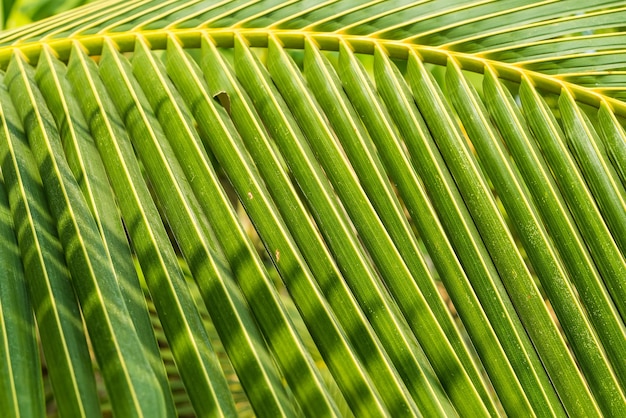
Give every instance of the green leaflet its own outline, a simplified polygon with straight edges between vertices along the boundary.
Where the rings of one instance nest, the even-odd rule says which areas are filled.
[[[342,45],[339,60],[340,75],[347,92],[360,115],[379,151],[387,172],[388,172],[413,219],[417,230],[424,242],[456,307],[486,369],[505,409],[513,411],[531,411],[517,377],[486,315],[469,280],[460,263],[426,192],[400,142],[400,135],[391,121],[391,115],[374,89],[364,70],[348,47]]]
[[[356,113],[341,90],[338,78],[330,65],[311,42],[305,44],[305,75],[311,90],[331,123],[342,149],[351,161],[352,166],[364,187],[365,194],[377,213],[370,213],[364,217],[355,216],[349,206],[347,211],[352,217],[380,271],[385,284],[403,311],[415,334],[424,346],[429,344],[419,338],[423,331],[419,331],[413,319],[423,311],[430,310],[445,334],[468,375],[491,413],[495,413],[479,375],[443,302],[400,206],[367,134]],[[346,180],[350,177],[346,172],[331,175],[338,193],[346,200],[360,201],[355,195],[346,198],[346,189],[359,190],[356,185]],[[400,274],[393,275],[376,254],[394,254],[395,258],[389,257],[394,265],[406,265],[405,277]],[[387,239],[377,226],[376,215],[388,233],[393,245],[385,246],[371,245]],[[331,161],[332,152],[324,151],[321,159]],[[369,230],[379,234],[377,238],[367,238]],[[421,294],[429,307],[422,306]],[[368,225],[364,230],[360,230],[358,225]],[[337,169],[340,164],[331,162]],[[323,164],[328,172],[329,166]],[[427,354],[431,352],[425,347]]]
[[[582,236],[612,298],[614,303],[620,314],[622,322],[626,316],[626,303],[623,295],[626,288],[623,281],[626,277],[626,264],[602,217],[597,205],[584,181],[582,176],[572,156],[567,149],[563,132],[543,100],[527,79],[521,83],[520,93],[522,108],[530,126],[548,160],[556,181],[562,192]]]
[[[13,220],[3,178],[0,193],[0,235],[3,239],[0,243],[0,263],[4,270],[4,276],[0,283],[0,357],[2,361],[0,365],[0,408],[10,416],[22,416],[43,417],[45,413],[44,393],[41,378],[41,366],[36,338],[36,329],[19,250],[14,231]]]
[[[306,133],[309,143],[341,198],[356,203],[345,207],[366,244],[377,267],[390,283],[408,283],[412,280],[410,273],[369,201],[357,181],[355,175],[341,156],[338,145],[333,139],[330,126],[324,124],[321,109],[313,97],[304,87],[302,76],[296,72],[293,63],[275,40],[271,40],[268,61],[268,69],[281,93],[291,108],[300,126],[307,126]],[[445,368],[451,379],[442,382],[450,397],[454,399],[457,408],[467,408],[466,412],[483,414],[487,412],[485,405],[480,401],[475,387],[470,384],[469,376],[461,364],[457,355],[451,348],[439,324],[434,319],[434,315],[426,306],[426,301],[420,291],[411,295],[413,306],[405,305],[401,307],[407,310],[413,309],[412,314],[406,318],[427,354],[435,370],[440,372]],[[301,91],[304,95],[294,95],[294,91]],[[437,348],[433,345],[437,340]]]
[[[624,133],[623,129],[619,124],[615,116],[610,110],[606,102],[603,102],[598,112],[598,120],[600,123],[600,134],[610,159],[621,180],[622,185],[626,188],[626,140],[624,140]]]
[[[519,108],[515,106],[512,97],[496,79],[491,69],[487,74],[484,83],[485,91],[493,94],[486,104],[506,142],[514,160],[531,193],[548,231],[554,237],[553,241],[569,272],[569,276],[576,288],[579,296],[600,339],[604,342],[604,346],[619,381],[624,382],[624,365],[621,359],[626,343],[625,330],[619,315],[609,295],[558,188],[541,153],[530,132],[530,127],[526,125]]]
[[[374,379],[384,377],[380,382],[387,382],[381,390],[390,410],[407,407],[405,387],[389,363],[381,345],[386,345],[392,342],[398,347],[403,344],[402,337],[396,338],[398,331],[388,327],[379,332],[381,337],[374,335],[374,329],[380,329],[377,324],[385,324],[387,312],[377,317],[381,321],[370,325],[347,284],[355,285],[354,278],[364,279],[370,277],[371,273],[354,237],[350,232],[342,213],[337,208],[335,198],[329,185],[306,143],[301,141],[293,142],[293,138],[304,138],[302,133],[279,93],[272,85],[267,71],[253,55],[246,45],[238,38],[236,48],[236,71],[250,95],[250,101],[254,103],[276,142],[275,147],[261,131],[258,135],[265,139],[260,145],[248,139],[247,144],[262,173],[281,172],[281,176],[269,176],[267,183],[276,203],[318,282],[340,322],[347,331],[352,343]],[[317,208],[312,215],[320,226],[330,248],[326,249],[316,230],[315,224],[300,201],[285,169],[280,167],[282,160],[291,169],[304,193],[309,204]],[[377,289],[362,283],[356,293],[367,291],[374,295]],[[397,361],[396,353],[394,348],[389,348],[390,356]],[[427,406],[432,400],[428,392],[423,402]],[[417,380],[422,378],[418,370],[413,376]],[[271,91],[271,95],[262,94],[267,89]],[[281,154],[273,150],[278,148],[282,150]],[[390,340],[389,335],[396,335]]]
[[[461,135],[460,129],[453,121],[450,105],[443,98],[431,75],[426,72],[424,66],[416,55],[411,55],[409,59],[409,77],[415,99],[446,161],[480,233],[517,311],[561,397],[565,407],[572,413],[595,414],[595,407],[579,373],[574,364],[574,360],[565,348],[565,342],[550,317],[546,307],[510,233],[506,227],[485,180]],[[548,386],[544,384],[547,407],[553,410],[560,408],[558,400]],[[494,216],[484,216],[489,212]]]
[[[512,364],[528,397],[534,408],[546,408],[544,389],[540,381],[547,382],[547,378],[543,372],[542,367],[501,282],[500,278],[474,223],[446,166],[411,98],[408,88],[397,71],[383,54],[378,51],[375,62],[376,80],[385,101],[401,132],[407,139],[407,147],[414,161],[414,165],[425,183],[431,199],[446,227],[449,236],[487,313]]]
[[[259,85],[268,85],[269,77],[244,44],[237,44],[236,68],[261,112],[261,117],[275,136],[278,148],[282,150],[282,158],[291,169],[305,193],[310,205],[316,208],[312,215],[319,224],[346,282],[358,298],[369,301],[365,312],[377,313],[369,316],[373,327],[378,333],[391,358],[410,390],[415,388],[408,376],[418,382],[424,382],[420,362],[424,365],[423,354],[416,350],[415,342],[400,333],[407,325],[389,326],[398,320],[391,315],[394,308],[389,306],[389,301],[382,298],[372,271],[360,250],[359,245],[349,231],[349,226],[338,209],[329,185],[306,144],[292,144],[292,138],[304,138],[302,133],[288,111],[284,102],[276,90],[272,90],[272,97],[265,99],[260,94]],[[392,411],[407,400],[401,400],[407,395],[396,390],[407,391],[403,382],[396,383],[397,389],[391,385],[391,381],[400,381],[391,367],[389,372],[384,370],[385,366],[373,367],[375,363],[369,344],[351,321],[363,321],[347,311],[345,301],[352,298],[345,284],[339,283],[325,272],[333,263],[331,256],[323,249],[309,244],[315,232],[294,224],[286,212],[285,216],[304,254],[312,265],[322,288],[326,291],[332,305],[342,320],[347,328],[352,330],[351,335],[361,353],[369,353],[364,356],[375,379],[385,383],[382,395]],[[440,402],[427,383],[418,385],[423,413],[441,408]],[[275,200],[282,210],[290,210],[280,195],[283,185],[273,179],[267,182],[271,185],[270,192],[275,194]],[[275,161],[266,162],[261,169],[270,174],[279,163],[274,156]],[[261,160],[266,151],[249,143],[256,157]],[[306,176],[310,170],[317,172],[317,176]],[[407,356],[411,351],[415,353],[416,358]],[[260,106],[266,99],[269,106]],[[306,217],[305,211],[298,218]]]
[[[3,84],[0,90],[0,101],[3,127],[0,145],[0,162],[5,180],[11,185],[7,190],[21,254],[25,268],[25,275],[39,329],[42,336],[42,346],[48,362],[55,365],[49,374],[60,413],[80,417],[101,414],[93,372],[79,310],[71,285],[69,272],[64,262],[65,257],[57,235],[55,223],[49,211],[40,175],[33,155],[29,147],[19,117]]]
[[[614,240],[622,252],[622,260],[626,250],[626,217],[623,216],[626,211],[626,192],[619,180],[615,171],[608,160],[608,156],[596,132],[588,118],[581,111],[568,93],[564,91],[559,100],[559,105],[562,115],[564,128],[568,141],[582,173],[612,234]]]

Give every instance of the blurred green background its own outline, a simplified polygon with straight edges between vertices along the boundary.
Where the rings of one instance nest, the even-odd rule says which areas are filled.
[[[2,0],[2,6],[0,24],[0,30],[15,28],[35,21],[41,20],[67,10],[68,10],[96,0]]]

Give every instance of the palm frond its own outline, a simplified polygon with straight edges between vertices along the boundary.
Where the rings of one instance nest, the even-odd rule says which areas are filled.
[[[624,1],[529,1],[258,1],[108,0],[94,3],[0,35],[0,118],[0,162],[6,199],[0,199],[1,256],[7,272],[0,284],[0,406],[14,415],[41,416],[46,413],[38,343],[60,415],[90,416],[110,413],[126,416],[220,415],[299,416],[495,416],[505,414],[565,416],[626,415],[626,145],[624,129]]]

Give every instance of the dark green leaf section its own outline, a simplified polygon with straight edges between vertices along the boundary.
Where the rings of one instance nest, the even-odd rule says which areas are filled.
[[[53,114],[60,134],[68,165],[76,180],[98,226],[104,248],[103,254],[109,259],[127,309],[149,362],[157,378],[169,412],[174,413],[174,406],[168,381],[152,326],[145,299],[137,273],[113,193],[110,186],[105,169],[79,105],[66,76],[66,67],[52,56],[50,50],[46,49],[38,63],[36,75],[36,80],[50,110]]]
[[[0,140],[0,161],[4,178],[8,185],[7,190],[29,291],[39,330],[44,354],[48,363],[56,365],[49,372],[59,412],[69,416],[82,416],[100,415],[99,401],[80,311],[71,285],[69,272],[66,266],[62,247],[57,236],[55,222],[49,210],[37,164],[29,146],[22,123],[3,84],[0,88],[0,100],[3,129]]]
[[[27,286],[14,228],[13,219],[3,178],[0,182],[0,264],[3,268],[3,276],[0,282],[0,409],[10,416],[45,417],[45,406],[38,346],[37,344],[35,323],[32,311],[33,307],[28,296]]]
[[[209,416],[232,415],[236,412],[233,401],[196,307],[187,287],[177,259],[160,216],[143,179],[127,133],[123,128],[124,124],[98,75],[96,66],[77,45],[73,54],[73,59],[68,68],[68,75],[92,132],[120,205],[120,209],[151,294],[182,378],[186,383],[187,390],[198,413]]]
[[[25,64],[20,56],[16,54],[7,72],[5,80],[25,127],[42,179],[53,217],[57,220],[57,229],[73,279],[72,283],[79,300],[88,332],[93,335],[92,344],[107,386],[114,412],[126,416],[160,416],[165,409],[164,397],[160,393],[157,381],[142,350],[138,350],[140,343],[122,297],[96,224],[64,157],[60,137],[53,118],[35,84],[33,69]]]

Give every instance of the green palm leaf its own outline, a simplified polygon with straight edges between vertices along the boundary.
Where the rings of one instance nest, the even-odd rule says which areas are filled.
[[[69,415],[168,416],[499,416],[625,416],[626,408],[626,137],[622,124],[626,113],[624,1],[307,1],[110,0],[97,2],[0,34],[1,116],[0,260],[6,268],[0,284],[0,407],[11,416]]]

